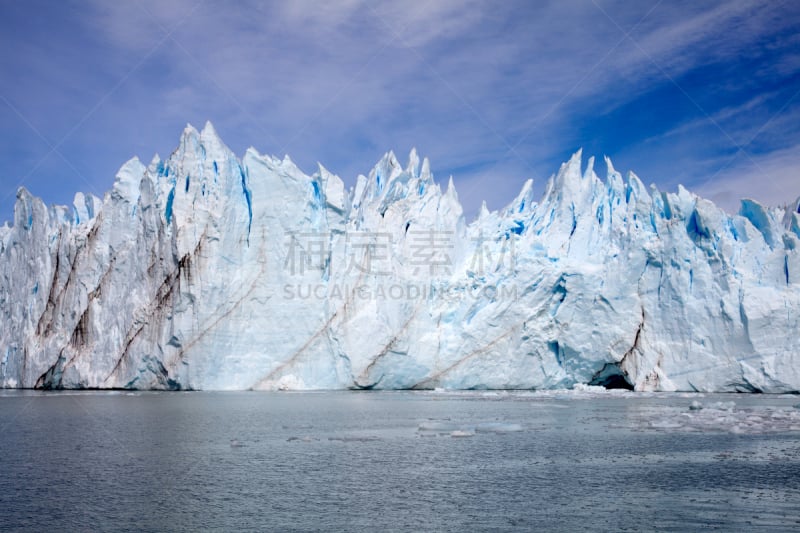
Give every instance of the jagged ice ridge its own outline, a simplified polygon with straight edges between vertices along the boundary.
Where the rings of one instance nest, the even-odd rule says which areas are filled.
[[[548,181],[543,198],[535,203],[530,180],[508,207],[491,213],[483,206],[477,218],[467,225],[452,180],[444,192],[434,181],[428,163],[412,151],[405,169],[390,152],[348,192],[340,179],[322,167],[309,177],[290,160],[264,156],[251,148],[238,160],[208,123],[201,133],[188,125],[175,152],[164,162],[156,156],[147,167],[134,157],[120,169],[113,187],[102,199],[77,193],[73,208],[46,205],[23,189],[18,190],[13,226],[0,226],[0,382],[3,387],[182,389],[501,388],[524,389],[569,388],[577,384],[624,385],[647,391],[744,391],[787,392],[800,390],[800,200],[784,208],[767,208],[747,199],[734,217],[681,187],[676,194],[646,188],[632,172],[623,178],[606,158],[607,179],[597,178],[591,157],[584,171],[579,151]]]

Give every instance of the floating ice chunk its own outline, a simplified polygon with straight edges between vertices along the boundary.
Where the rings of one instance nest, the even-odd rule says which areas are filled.
[[[515,423],[501,422],[487,422],[475,424],[468,424],[445,421],[428,421],[421,423],[418,427],[418,432],[425,435],[434,434],[445,435],[449,433],[453,436],[453,433],[465,432],[471,435],[477,433],[495,433],[499,434],[517,432],[523,431],[523,427],[519,424]],[[466,436],[464,435],[455,435],[458,436]]]
[[[368,442],[377,441],[381,439],[375,436],[345,436],[343,437],[329,437],[328,439],[329,441],[344,442]]]
[[[461,428],[462,426],[459,424],[451,422],[426,421],[418,425],[418,431],[423,432],[448,432],[456,430]]]
[[[658,420],[649,422],[650,427],[658,429],[669,429],[680,428],[684,425],[674,420],[664,419],[666,420]]]
[[[287,442],[306,442],[304,443],[312,442],[316,442],[320,440],[309,436],[299,437],[294,436],[287,439]]]
[[[494,422],[484,423],[476,425],[475,431],[481,433],[507,433],[523,431],[523,427],[519,424],[514,423]]]
[[[590,385],[581,383],[577,383],[573,385],[572,390],[576,391],[604,393],[609,390],[602,386]]]
[[[660,430],[668,429],[691,432],[728,432],[736,434],[759,434],[783,432],[792,432],[800,430],[800,411],[793,409],[787,409],[771,407],[761,407],[736,409],[734,401],[710,403],[701,408],[690,409],[689,411],[678,411],[670,409],[663,411],[651,412],[650,416],[661,417],[654,420],[647,420],[647,427]]]
[[[459,438],[471,437],[475,435],[475,432],[470,430],[455,430],[450,433],[451,438],[452,437]]]
[[[711,409],[726,411],[732,411],[735,407],[735,402],[731,401],[726,402],[716,402],[708,404],[706,408]]]

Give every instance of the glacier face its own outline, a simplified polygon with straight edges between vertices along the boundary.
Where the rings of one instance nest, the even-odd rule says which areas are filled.
[[[735,217],[680,187],[677,194],[648,190],[633,173],[623,179],[607,159],[608,178],[599,180],[590,158],[584,171],[579,152],[548,182],[543,199],[535,203],[530,181],[507,208],[494,212],[484,209],[467,225],[452,182],[444,191],[433,180],[429,165],[413,152],[405,169],[390,152],[348,192],[339,178],[323,168],[308,177],[289,160],[263,156],[251,148],[238,160],[208,123],[201,133],[188,125],[175,152],[164,162],[157,157],[147,166],[133,158],[121,168],[112,189],[102,199],[78,193],[73,208],[46,206],[23,189],[18,190],[13,226],[0,226],[0,383],[4,387],[210,389],[468,388],[569,388],[576,384],[626,383],[638,390],[789,392],[800,390],[800,202],[772,210],[746,199]]]

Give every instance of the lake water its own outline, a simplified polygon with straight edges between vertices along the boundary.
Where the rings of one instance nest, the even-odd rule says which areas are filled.
[[[105,393],[0,391],[0,529],[160,531],[235,530],[566,530],[749,530],[755,528],[800,529],[800,407],[800,398],[788,396],[643,394],[602,392],[525,393],[353,392],[319,393]]]

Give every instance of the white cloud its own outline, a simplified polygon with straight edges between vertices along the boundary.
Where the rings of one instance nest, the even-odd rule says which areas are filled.
[[[370,2],[366,0],[220,3],[191,0],[116,2],[92,1],[85,17],[86,29],[108,45],[95,67],[114,83],[171,30],[173,34],[99,111],[118,122],[139,121],[142,107],[162,110],[147,118],[158,131],[191,121],[214,120],[223,137],[238,151],[250,143],[263,152],[288,152],[308,171],[318,159],[347,180],[364,171],[387,149],[401,153],[414,145],[430,158],[439,177],[459,168],[468,209],[477,209],[481,195],[497,206],[505,203],[498,195],[507,191],[510,202],[525,178],[541,180],[558,167],[561,157],[589,140],[575,138],[583,123],[637,98],[665,79],[651,59],[675,77],[707,62],[741,52],[766,31],[782,28],[775,5],[752,2],[697,4],[661,2],[631,34],[645,55],[589,0],[508,3],[447,1]],[[597,2],[626,31],[630,31],[655,3]],[[747,103],[715,113],[717,121],[733,120],[761,106],[764,94]],[[697,127],[692,121],[658,139],[664,144]],[[778,65],[766,67],[782,72],[795,68],[789,56]],[[748,131],[746,124],[735,131],[745,139]],[[166,152],[172,147],[154,146],[154,151]],[[119,144],[136,140],[119,137]]]
[[[732,213],[738,211],[740,198],[750,198],[769,206],[781,206],[796,200],[800,194],[800,143],[790,147],[772,152],[766,155],[754,157],[752,161],[742,156],[738,156],[735,164],[712,181],[701,184],[694,189],[696,193],[715,202],[719,206]]]

